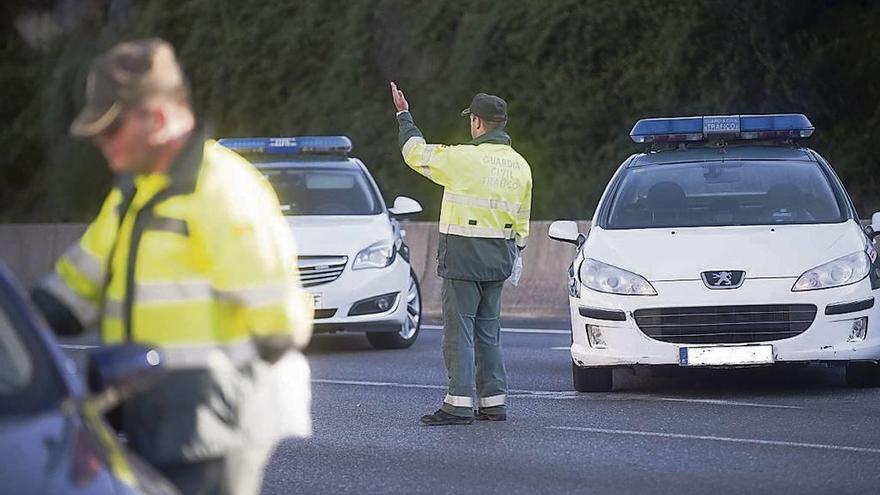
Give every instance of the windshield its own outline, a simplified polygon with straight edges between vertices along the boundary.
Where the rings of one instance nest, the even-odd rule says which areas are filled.
[[[808,224],[841,222],[846,218],[841,206],[826,176],[817,163],[804,161],[735,161],[728,162],[679,163],[628,168],[624,171],[610,208],[608,229],[751,225]]]
[[[275,189],[280,201],[283,214],[287,216],[302,215],[373,215],[381,213],[381,206],[365,176],[360,170],[349,170],[326,168],[296,168],[280,170],[264,170],[263,172]]]
[[[14,303],[0,293],[0,418],[33,413],[55,407],[63,397],[64,391],[52,359],[42,348],[39,340],[35,335],[27,333],[35,330],[24,324],[22,313],[9,306]]]

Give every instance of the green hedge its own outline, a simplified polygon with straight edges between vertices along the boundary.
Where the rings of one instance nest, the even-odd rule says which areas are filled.
[[[91,56],[118,40],[159,34],[175,43],[192,82],[200,114],[217,136],[259,135],[346,134],[353,138],[356,154],[372,169],[389,200],[399,193],[414,196],[427,206],[424,218],[436,217],[441,191],[403,166],[396,145],[396,126],[387,81],[396,80],[410,100],[416,121],[431,141],[454,143],[468,140],[467,122],[457,114],[479,90],[503,95],[509,102],[514,146],[531,162],[535,181],[534,218],[589,217],[609,177],[624,158],[636,150],[627,137],[633,122],[642,116],[782,112],[806,112],[818,129],[810,144],[834,164],[864,216],[880,209],[880,160],[870,144],[880,133],[880,83],[874,59],[880,51],[880,10],[875,3],[819,0],[742,2],[718,1],[661,2],[641,0],[596,1],[548,0],[517,1],[339,0],[305,1],[155,0],[135,5],[127,25],[113,28],[96,17],[65,37],[46,53],[33,53],[7,33],[0,73],[7,96],[0,110],[7,123],[0,131],[4,159],[0,168],[0,217],[5,220],[82,220],[93,214],[110,180],[92,147],[66,139],[65,129],[81,99],[83,73]]]

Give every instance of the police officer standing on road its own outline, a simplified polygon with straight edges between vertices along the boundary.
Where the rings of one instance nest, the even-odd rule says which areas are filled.
[[[88,75],[85,106],[70,127],[73,135],[90,139],[99,147],[119,181],[80,240],[58,260],[55,271],[32,293],[35,302],[58,333],[77,334],[99,325],[103,344],[139,343],[156,346],[169,373],[158,386],[123,403],[121,426],[130,446],[186,494],[219,493],[250,494],[259,492],[263,470],[277,438],[271,432],[272,405],[258,400],[275,364],[289,351],[306,345],[311,333],[311,307],[296,275],[293,240],[271,187],[249,162],[205,137],[194,116],[188,86],[171,46],[161,39],[150,39],[120,44],[95,60]]]
[[[440,222],[440,237],[438,259],[438,275],[443,278],[442,295],[444,330],[442,347],[449,378],[448,392],[440,410],[421,418],[422,423],[430,426],[469,424],[474,420],[473,387],[475,383],[479,400],[476,420],[506,421],[507,382],[500,344],[501,295],[504,281],[510,277],[528,236],[532,184],[531,171],[527,161],[511,147],[511,138],[504,130],[508,119],[506,102],[497,96],[481,93],[475,96],[469,108],[462,111],[460,115],[469,117],[472,140],[469,144],[452,146],[428,144],[414,122],[403,92],[392,81],[391,89],[399,125],[399,139],[404,160],[411,168],[444,188]]]

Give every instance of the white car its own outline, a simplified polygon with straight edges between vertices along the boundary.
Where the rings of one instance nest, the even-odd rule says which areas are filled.
[[[611,391],[613,367],[654,366],[727,367],[768,366],[777,363],[817,363],[845,365],[847,382],[853,386],[880,386],[880,309],[874,304],[880,288],[880,263],[872,241],[880,230],[880,213],[873,215],[872,225],[863,228],[852,201],[831,166],[816,151],[795,144],[797,138],[810,137],[814,128],[803,114],[642,119],[634,127],[630,137],[649,148],[626,159],[605,188],[588,233],[580,233],[575,222],[557,221],[550,226],[550,237],[579,247],[569,273],[572,340],[571,351],[574,388],[579,391]]]
[[[360,160],[350,157],[351,141],[345,136],[308,136],[292,138],[226,138],[219,143],[245,156],[262,171],[276,190],[284,213],[294,233],[299,254],[298,265],[302,284],[315,298],[315,332],[355,331],[364,333],[375,348],[407,348],[415,342],[421,325],[421,296],[417,277],[410,265],[409,252],[397,218],[423,211],[419,203],[407,197],[398,197],[391,208],[386,207],[379,189],[368,170]]]

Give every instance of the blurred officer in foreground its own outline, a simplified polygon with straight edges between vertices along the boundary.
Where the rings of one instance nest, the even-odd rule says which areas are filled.
[[[440,410],[421,418],[422,423],[430,426],[469,424],[474,420],[473,387],[475,383],[479,400],[476,420],[506,421],[507,382],[500,344],[500,322],[502,287],[520,260],[520,251],[525,248],[529,227],[532,182],[530,166],[511,146],[511,138],[504,130],[507,120],[507,103],[499,97],[482,93],[475,95],[471,105],[460,114],[469,118],[472,140],[469,144],[452,146],[428,144],[414,122],[403,92],[392,81],[391,90],[399,125],[399,139],[404,160],[412,169],[445,188],[442,202],[438,262],[438,275],[443,278],[442,299],[444,330],[442,347],[449,378],[448,392]]]
[[[53,273],[33,293],[34,300],[58,333],[77,334],[99,325],[103,344],[134,342],[156,346],[169,373],[158,386],[123,403],[121,427],[131,447],[187,494],[216,493],[250,494],[259,492],[264,466],[278,437],[266,419],[277,413],[263,386],[272,381],[270,365],[308,342],[311,332],[311,307],[294,270],[295,253],[292,236],[281,215],[277,197],[262,176],[243,158],[207,139],[194,118],[188,86],[171,46],[158,38],[120,44],[95,60],[88,75],[85,106],[70,127],[72,135],[90,139],[99,147],[118,180],[95,219],[78,242],[59,259]]]

